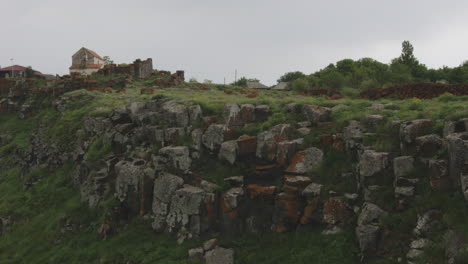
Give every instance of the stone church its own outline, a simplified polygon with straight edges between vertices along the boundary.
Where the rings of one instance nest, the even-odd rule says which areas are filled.
[[[83,47],[75,53],[72,57],[72,66],[69,68],[71,73],[77,72],[83,75],[89,75],[95,72],[104,67],[104,59],[99,55],[95,52],[89,49]]]

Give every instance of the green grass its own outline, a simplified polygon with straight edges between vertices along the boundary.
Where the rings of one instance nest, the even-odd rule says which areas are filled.
[[[312,263],[331,264],[338,263],[343,264],[360,263],[357,257],[357,247],[353,239],[353,234],[344,232],[340,234],[326,236],[321,234],[317,231],[311,231],[307,232],[303,232],[279,234],[242,234],[235,237],[229,237],[221,239],[222,246],[235,248],[236,263],[244,263],[267,264],[281,263],[288,264]]]

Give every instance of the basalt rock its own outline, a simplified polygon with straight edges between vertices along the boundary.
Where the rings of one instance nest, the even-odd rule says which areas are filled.
[[[276,159],[277,149],[278,143],[284,141],[289,140],[292,136],[293,131],[293,126],[288,124],[281,124],[276,126],[275,126],[269,130],[258,134],[257,139],[257,144],[256,155],[257,157],[265,160],[272,161]]]
[[[153,200],[152,207],[152,211],[154,216],[154,220],[152,226],[156,231],[163,231],[165,227],[166,223],[166,218],[169,212],[170,203],[173,196],[176,190],[182,187],[184,180],[177,176],[167,173],[161,173],[154,182]]]
[[[309,172],[314,168],[320,165],[323,159],[323,153],[319,148],[312,147],[305,150],[297,152],[292,159],[291,163],[286,170],[287,173],[296,174],[305,174]]]
[[[308,121],[314,124],[321,122],[329,121],[331,113],[331,109],[326,107],[322,107],[314,105],[304,105],[302,109],[302,112],[306,117]]]

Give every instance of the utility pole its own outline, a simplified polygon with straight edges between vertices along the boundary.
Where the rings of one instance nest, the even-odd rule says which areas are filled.
[[[235,83],[237,83],[237,68],[235,71]]]

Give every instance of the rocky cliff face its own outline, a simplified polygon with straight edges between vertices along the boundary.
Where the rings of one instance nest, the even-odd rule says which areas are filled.
[[[458,230],[467,224],[446,221],[450,216],[450,204],[430,203],[433,196],[462,197],[468,202],[468,123],[466,119],[445,122],[444,134],[434,134],[434,120],[421,119],[387,124],[382,115],[369,115],[363,120],[352,120],[338,133],[327,133],[327,126],[333,125],[331,115],[335,109],[311,105],[287,105],[284,110],[298,117],[301,121],[274,125],[257,134],[243,134],[243,129],[268,119],[271,113],[268,105],[226,104],[219,116],[205,116],[198,105],[190,106],[164,99],[140,103],[133,103],[115,110],[107,116],[86,117],[67,150],[48,142],[40,128],[32,138],[29,148],[15,153],[16,161],[25,172],[43,166],[57,168],[69,161],[73,162],[72,179],[80,192],[82,201],[93,208],[110,199],[116,202],[111,214],[107,215],[100,235],[107,237],[117,233],[120,226],[137,217],[151,219],[153,231],[174,233],[180,242],[217,233],[225,234],[278,232],[304,232],[318,229],[324,234],[333,234],[353,229],[362,260],[385,259],[416,263],[422,257],[429,257],[426,252],[443,236],[444,262],[455,263],[466,255],[468,236]],[[397,141],[399,145],[390,151],[376,150],[367,142],[371,138],[385,135]],[[209,169],[217,163],[225,170],[213,176]],[[2,134],[0,143],[8,142],[8,136]],[[378,130],[386,124],[388,131]]]

